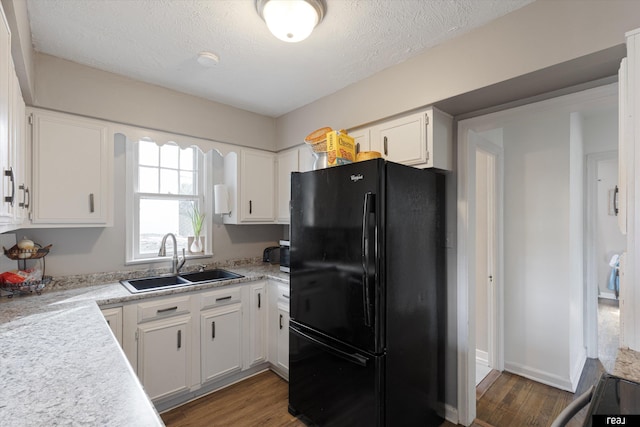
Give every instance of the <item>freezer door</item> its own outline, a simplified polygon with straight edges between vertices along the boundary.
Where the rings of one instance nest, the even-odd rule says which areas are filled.
[[[384,324],[378,304],[378,297],[381,293],[377,279],[377,265],[379,241],[378,212],[382,197],[380,185],[384,168],[383,160],[373,160],[333,168],[303,173],[293,173],[292,180],[290,272],[291,284],[291,319],[345,343],[372,353],[382,353],[384,346],[378,326]]]
[[[294,322],[290,326],[289,412],[305,421],[308,425],[356,427],[361,426],[365,427],[382,426],[384,404],[383,406],[380,379],[384,356],[372,356],[343,345],[325,336],[320,335]]]

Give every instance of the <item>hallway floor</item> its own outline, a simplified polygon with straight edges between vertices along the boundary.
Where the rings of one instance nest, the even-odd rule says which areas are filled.
[[[619,301],[610,299],[600,298],[598,301],[598,357],[607,372],[614,372],[615,362],[618,354],[619,342],[620,316]]]

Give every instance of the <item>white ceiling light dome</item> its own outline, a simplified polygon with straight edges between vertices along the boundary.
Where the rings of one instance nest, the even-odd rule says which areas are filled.
[[[272,34],[282,41],[289,42],[298,42],[307,38],[312,32],[315,27],[322,21],[325,11],[324,3],[320,0],[256,0],[256,8],[260,16],[263,18]]]

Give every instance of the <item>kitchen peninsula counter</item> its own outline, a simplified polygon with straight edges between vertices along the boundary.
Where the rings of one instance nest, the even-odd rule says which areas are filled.
[[[162,421],[105,321],[99,306],[128,302],[151,297],[174,294],[253,281],[266,278],[288,282],[288,275],[279,272],[277,266],[255,264],[228,268],[246,277],[242,278],[141,294],[130,294],[119,282],[30,295],[0,298],[0,418],[3,426],[82,425],[112,425],[163,426]]]

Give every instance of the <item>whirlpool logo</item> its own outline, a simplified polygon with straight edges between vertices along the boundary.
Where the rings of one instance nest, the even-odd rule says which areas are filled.
[[[356,182],[363,179],[363,175],[361,174],[357,174],[359,175],[351,175],[351,177],[350,177],[352,182]]]

